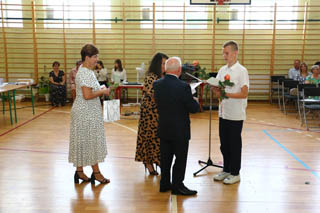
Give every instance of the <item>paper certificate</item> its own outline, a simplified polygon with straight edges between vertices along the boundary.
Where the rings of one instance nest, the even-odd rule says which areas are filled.
[[[216,78],[212,77],[210,78],[206,81],[206,82],[211,85],[214,86],[218,87],[219,85],[219,80]]]
[[[203,82],[198,82],[196,83],[190,83],[191,90],[192,94],[195,94],[196,92],[196,87],[197,87]]]

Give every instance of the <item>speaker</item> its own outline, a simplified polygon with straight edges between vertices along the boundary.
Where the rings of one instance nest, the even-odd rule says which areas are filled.
[[[143,8],[142,11],[142,19],[150,19],[150,8]]]
[[[236,9],[232,9],[231,14],[231,20],[237,20],[238,18],[238,10]]]
[[[54,17],[54,9],[52,8],[46,8],[46,18],[49,19],[53,19]]]

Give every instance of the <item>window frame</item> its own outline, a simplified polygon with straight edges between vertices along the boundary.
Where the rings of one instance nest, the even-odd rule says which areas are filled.
[[[87,29],[93,27],[93,9],[95,12],[95,28],[98,29],[102,28],[105,29],[111,29],[111,23],[98,23],[101,22],[111,21],[111,4],[106,4],[106,1],[102,0],[90,0],[85,2],[74,0],[44,0],[44,5],[46,5],[46,15],[49,11],[53,11],[49,18],[48,18],[47,14],[44,23],[45,28],[63,28],[63,15],[64,17],[64,27],[69,29],[76,28],[80,28]],[[101,8],[106,8],[106,10],[101,10]],[[92,7],[94,2],[94,9]],[[47,20],[51,18],[53,20]],[[58,4],[55,2],[59,1]],[[62,13],[64,9],[64,14]]]
[[[160,5],[157,5],[158,1],[156,4],[156,15],[155,20],[156,18],[155,29],[183,29],[183,24],[185,20],[185,30],[204,30],[208,29],[208,14],[209,14],[207,6],[199,5],[190,5],[186,4],[185,19],[183,21],[184,11],[183,3],[190,3],[186,0],[182,2],[181,0],[162,0]],[[142,5],[147,5],[149,6],[142,6],[142,12],[145,8],[149,10],[149,17],[152,17],[152,9],[153,11],[152,5],[148,5],[151,2],[148,0],[141,0],[140,3]],[[153,27],[152,23],[153,19],[152,18],[148,20],[142,21],[140,27],[143,29],[152,29]],[[203,13],[205,13],[206,18],[202,18],[205,21],[195,21],[197,20],[201,20],[201,16],[203,16]],[[199,18],[190,18],[193,16],[199,14]],[[176,13],[180,13],[179,14],[178,18]],[[175,23],[177,24],[169,24],[171,23]],[[178,24],[177,22],[182,22]]]
[[[229,30],[242,30],[244,23],[243,16],[244,18],[244,7],[246,7],[245,22],[245,29],[252,30],[273,29],[274,15],[274,8],[275,4],[274,1],[264,0],[260,0],[258,1],[252,1],[252,4],[249,6],[244,5],[240,6],[238,5],[236,6],[230,5],[230,13],[236,13],[237,20],[233,22],[233,14],[230,15],[231,19],[229,21]],[[276,5],[281,7],[281,11],[279,14],[279,8],[277,11],[277,23],[281,20],[281,23],[290,23],[289,20],[296,20],[298,16],[298,10],[293,7],[298,5],[298,0],[279,0]],[[275,29],[286,30],[293,30],[297,29],[297,24],[278,24]],[[292,8],[292,10],[284,10],[283,6],[287,6],[284,8]]]

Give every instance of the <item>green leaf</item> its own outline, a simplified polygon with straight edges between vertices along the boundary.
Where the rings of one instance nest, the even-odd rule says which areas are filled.
[[[112,84],[108,84],[108,86],[111,90],[109,95],[109,99],[112,100],[114,99],[115,95],[115,90],[119,87],[119,83],[116,83]]]

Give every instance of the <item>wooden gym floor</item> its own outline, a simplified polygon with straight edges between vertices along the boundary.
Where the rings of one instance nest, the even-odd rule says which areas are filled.
[[[58,108],[52,108],[46,103],[37,102],[35,117],[32,113],[29,102],[18,103],[18,123],[10,126],[9,111],[0,117],[0,212],[129,212],[273,212],[320,212],[320,133],[305,131],[295,114],[285,115],[274,105],[264,102],[250,102],[247,111],[247,119],[244,124],[241,183],[233,185],[225,185],[212,179],[213,175],[219,172],[219,168],[211,167],[201,172],[197,177],[193,177],[193,173],[200,169],[199,160],[208,161],[208,111],[192,115],[192,138],[190,142],[188,162],[185,180],[186,186],[198,190],[198,195],[186,197],[180,196],[173,196],[169,193],[159,193],[159,183],[160,177],[153,177],[145,174],[143,164],[134,161],[138,117],[134,115],[122,117],[120,121],[113,123],[105,123],[105,130],[107,139],[108,155],[104,163],[100,164],[101,170],[106,177],[111,179],[111,183],[107,185],[84,183],[78,185],[73,183],[74,168],[68,161],[69,122],[71,105]],[[213,111],[212,124],[212,152],[211,156],[214,163],[222,164],[222,157],[219,150],[217,111]],[[129,111],[138,111],[138,107],[122,108],[122,113]],[[87,167],[85,171],[87,175],[91,175],[91,168]]]

